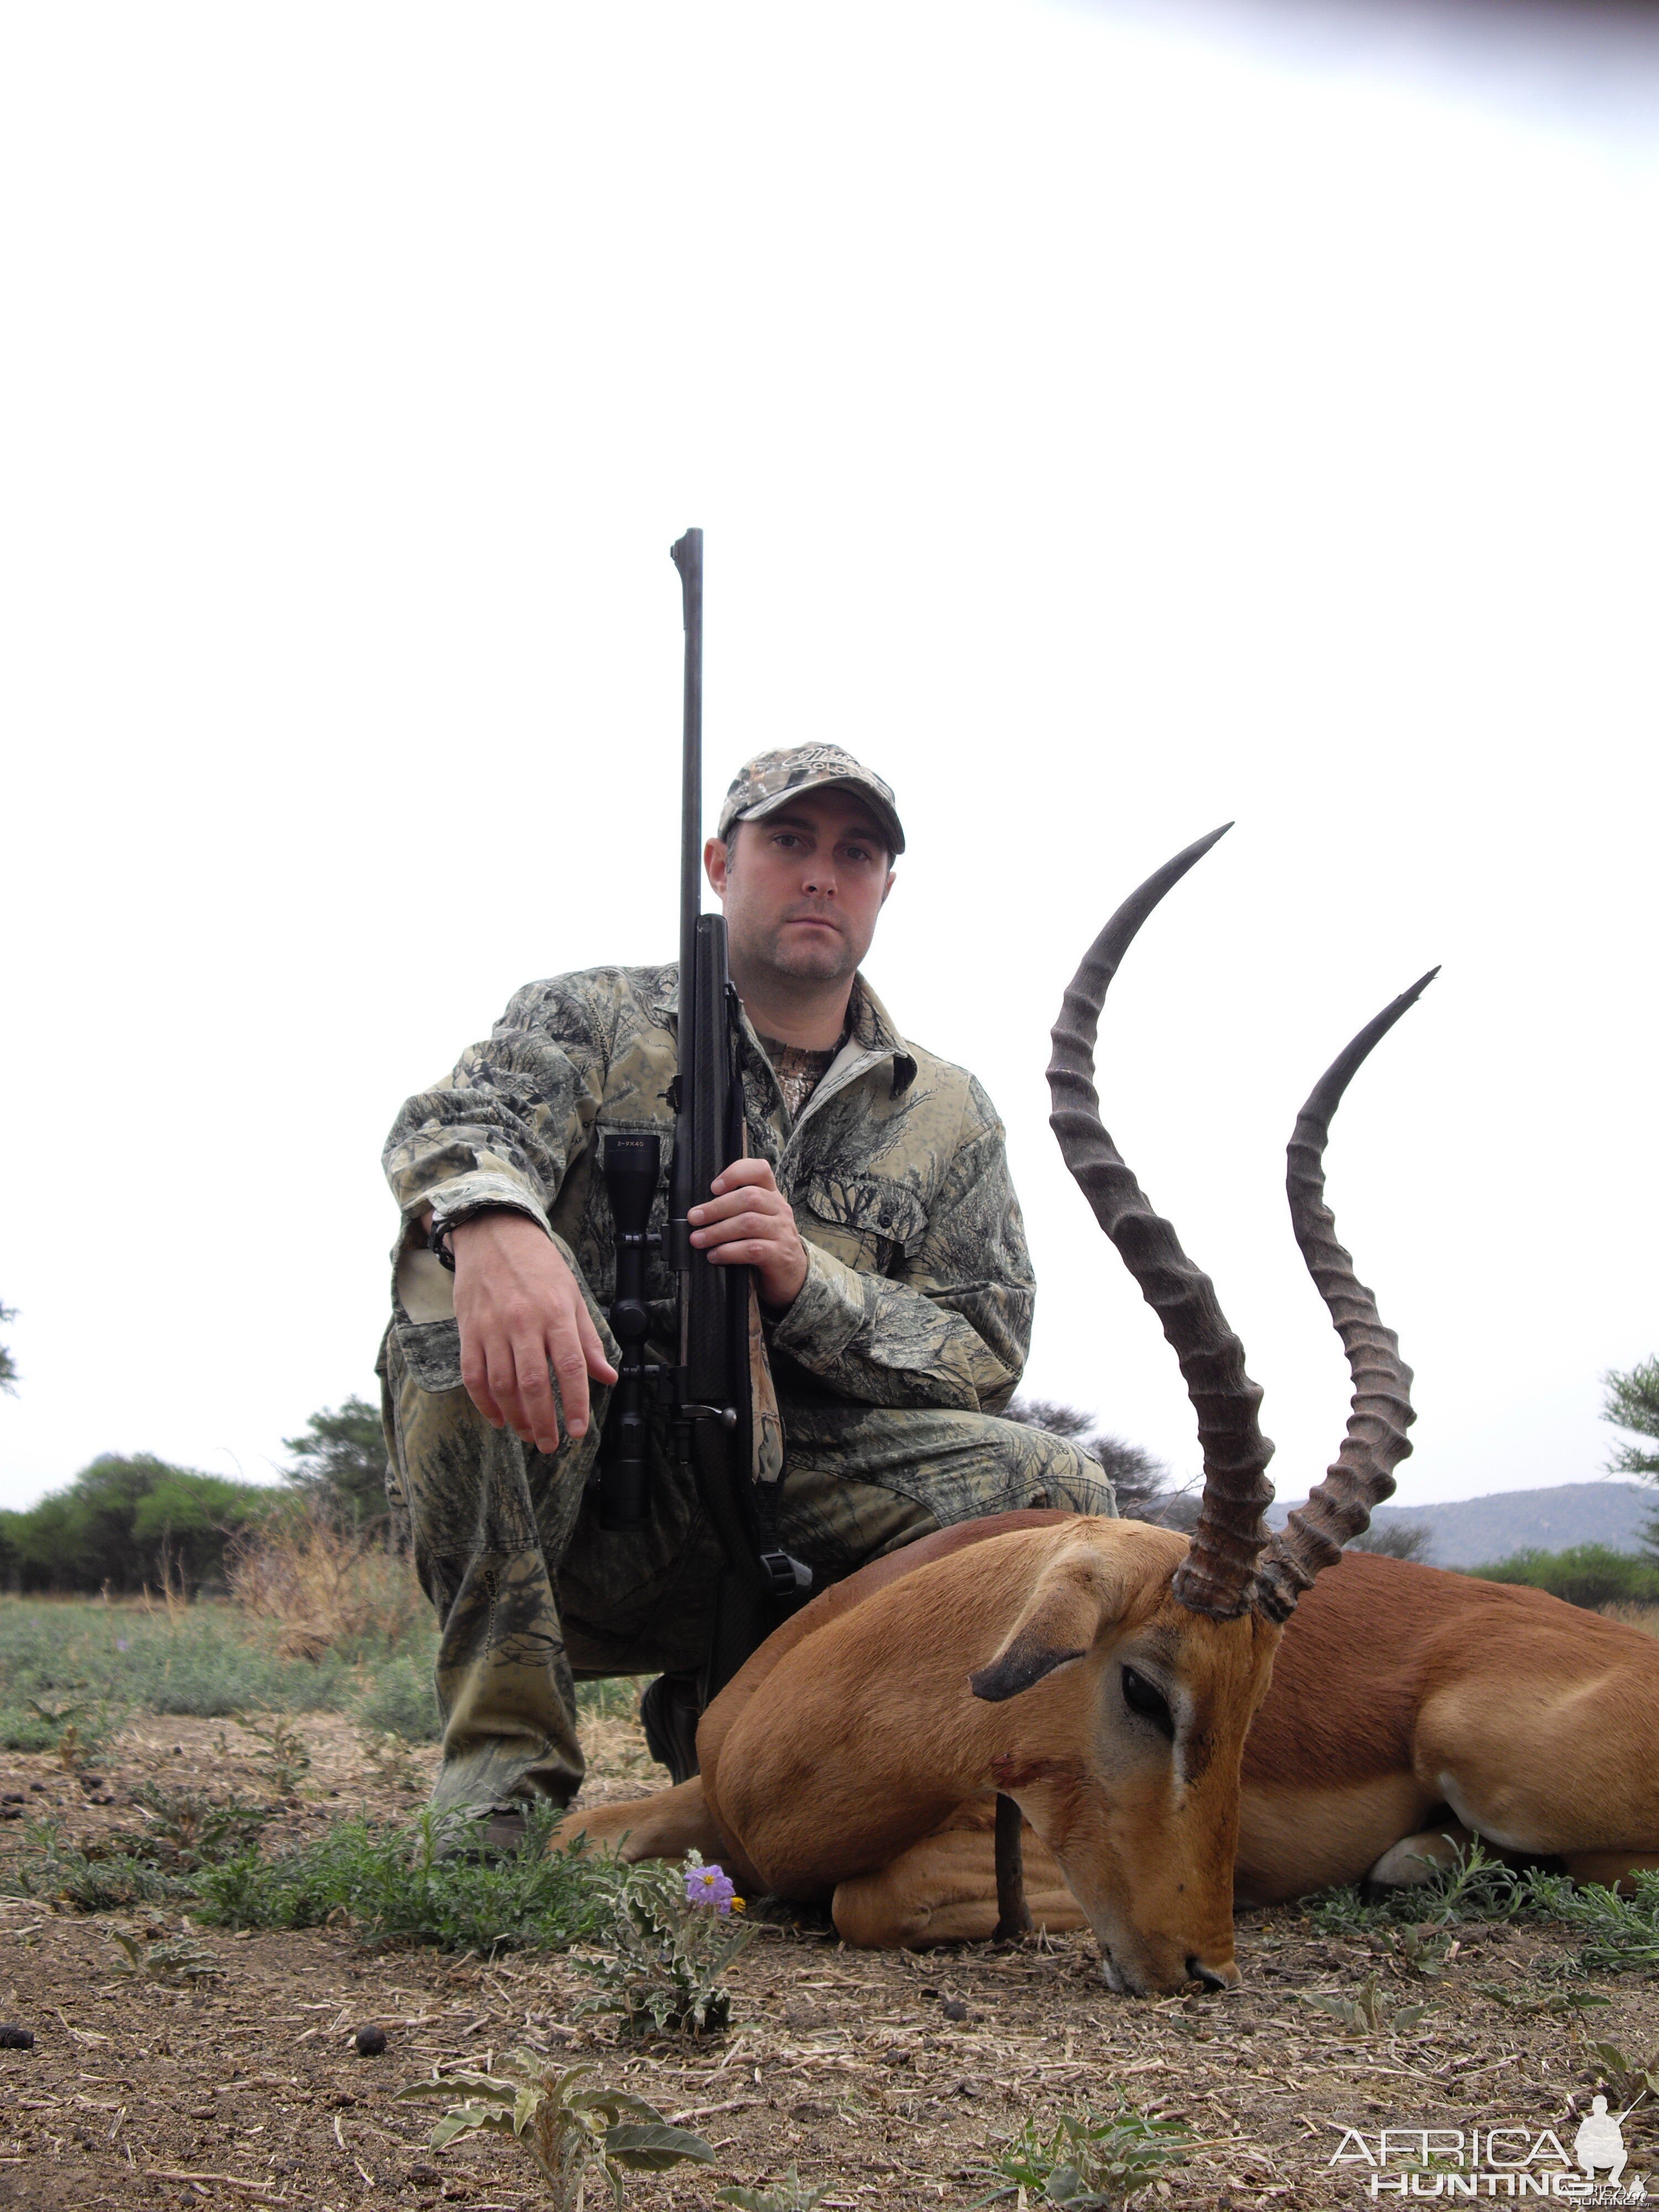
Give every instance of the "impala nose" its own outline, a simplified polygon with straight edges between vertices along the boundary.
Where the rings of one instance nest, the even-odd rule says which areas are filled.
[[[1205,1964],[1194,1955],[1186,1960],[1186,1969],[1189,1978],[1200,1983],[1207,1992],[1215,1992],[1223,1990],[1230,1985],[1226,1976]]]

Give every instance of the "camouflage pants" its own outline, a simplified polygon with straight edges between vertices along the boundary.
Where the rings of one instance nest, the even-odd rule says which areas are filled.
[[[575,1731],[575,1680],[695,1669],[708,1654],[720,1553],[686,1474],[658,1449],[650,1523],[636,1534],[603,1531],[585,1497],[608,1393],[599,1389],[588,1437],[546,1457],[485,1421],[463,1389],[428,1387],[459,1368],[416,1352],[428,1387],[416,1377],[394,1328],[380,1366],[395,1503],[407,1504],[418,1574],[441,1624],[436,1681],[443,1727],[443,1763],[433,1801],[439,1808],[483,1807],[533,1796],[568,1803],[585,1771]],[[819,1587],[943,1524],[1020,1507],[1045,1505],[1101,1515],[1115,1511],[1111,1489],[1097,1462],[1050,1433],[979,1413],[783,1401],[787,1453],[780,1531],[785,1547],[812,1566]]]

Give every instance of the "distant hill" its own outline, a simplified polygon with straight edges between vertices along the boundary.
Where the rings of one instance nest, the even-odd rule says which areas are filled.
[[[1431,1532],[1428,1550],[1420,1556],[1437,1565],[1462,1568],[1490,1564],[1527,1548],[1557,1552],[1582,1544],[1600,1544],[1626,1553],[1641,1551],[1643,1526],[1659,1514],[1659,1492],[1642,1484],[1592,1481],[1499,1493],[1466,1500],[1410,1506],[1384,1505],[1373,1516],[1379,1525],[1403,1522],[1425,1525]],[[1269,1508],[1269,1524],[1280,1527],[1297,1500]]]

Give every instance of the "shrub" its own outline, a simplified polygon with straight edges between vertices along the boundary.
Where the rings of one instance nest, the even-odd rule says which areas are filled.
[[[354,1656],[397,1649],[430,1628],[428,1607],[407,1561],[386,1553],[371,1534],[346,1527],[323,1497],[313,1497],[295,1501],[240,1534],[227,1550],[226,1568],[232,1595],[245,1615],[277,1626],[289,1655],[316,1659],[331,1650]]]
[[[430,1670],[404,1656],[389,1662],[380,1672],[355,1711],[359,1723],[380,1735],[395,1736],[412,1744],[435,1741],[441,1731]]]
[[[1491,1856],[1478,1839],[1419,1886],[1398,1889],[1369,1901],[1352,1886],[1308,1900],[1310,1918],[1320,1933],[1349,1936],[1373,1936],[1404,1921],[1416,1923],[1419,1932],[1470,1921],[1522,1918],[1553,1922],[1583,1941],[1578,1966],[1589,1972],[1639,1972],[1650,1976],[1659,1968],[1659,1869],[1634,1870],[1628,1897],[1599,1884],[1575,1885],[1568,1876],[1533,1868],[1516,1869]]]
[[[1604,1545],[1589,1544],[1554,1553],[1528,1549],[1499,1561],[1468,1570],[1476,1577],[1540,1589],[1582,1607],[1593,1608],[1612,1603],[1638,1604],[1659,1602],[1659,1564],[1640,1556],[1619,1553]]]
[[[256,1523],[281,1493],[172,1465],[145,1453],[127,1457],[106,1454],[92,1462],[67,1486],[27,1510],[7,1515],[4,1530],[8,1571],[24,1590],[133,1591],[144,1588],[219,1583],[228,1533]]]

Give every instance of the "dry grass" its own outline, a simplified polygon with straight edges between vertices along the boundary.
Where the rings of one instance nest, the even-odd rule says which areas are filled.
[[[227,1573],[233,1601],[247,1616],[280,1627],[283,1656],[315,1661],[330,1649],[370,1641],[394,1645],[410,1637],[428,1619],[428,1607],[408,1559],[387,1553],[377,1540],[345,1529],[325,1507],[305,1501],[240,1538],[227,1552]]]
[[[1603,1616],[1632,1626],[1650,1635],[1659,1636],[1659,1605],[1632,1602],[1612,1602],[1597,1608]]]

